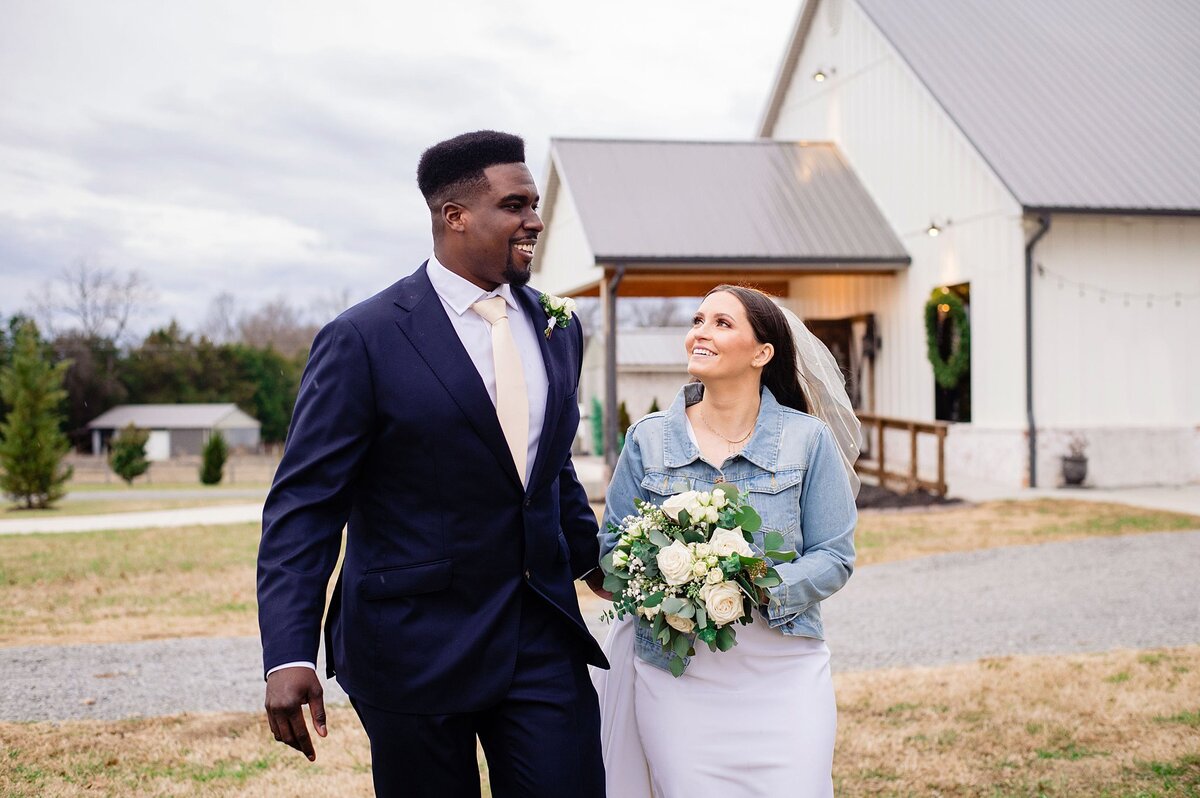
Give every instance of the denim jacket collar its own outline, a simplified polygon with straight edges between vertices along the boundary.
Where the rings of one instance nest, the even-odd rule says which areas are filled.
[[[664,428],[664,466],[678,468],[700,459],[700,453],[687,431],[686,407],[696,403],[703,397],[704,387],[702,383],[695,382],[685,384],[666,413]],[[783,418],[781,407],[769,389],[764,386],[761,390],[760,407],[753,434],[741,451],[736,455],[771,473],[777,471],[779,444],[782,430]]]

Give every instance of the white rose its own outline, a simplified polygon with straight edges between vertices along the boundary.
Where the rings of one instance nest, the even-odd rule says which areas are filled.
[[[706,508],[705,509],[705,520],[709,523],[717,523],[719,519],[719,513],[717,508],[711,506]]]
[[[702,561],[697,561],[693,564],[692,568],[693,576],[700,577],[706,576],[708,571],[708,567],[706,563]]]
[[[675,586],[688,581],[692,575],[692,556],[686,545],[679,541],[675,541],[669,546],[659,551],[656,558],[660,572],[668,585]]]
[[[719,510],[725,507],[728,502],[724,491],[714,491],[711,505]]]
[[[622,550],[618,550],[614,552],[612,561],[615,568],[622,568],[627,566],[629,562],[629,557],[628,553]]]
[[[743,615],[742,591],[734,584],[727,581],[713,586],[706,590],[704,598],[706,611],[710,620],[717,625],[724,625],[737,620]],[[669,622],[670,616],[667,616]]]
[[[563,309],[567,315],[573,314],[576,310],[576,303],[574,299],[570,298],[563,299]]]
[[[668,614],[664,616],[667,624],[681,632],[685,633],[689,633],[693,631],[695,627],[695,623],[693,619],[689,618],[684,618],[678,615]]]
[[[689,509],[696,495],[696,491],[687,491],[668,497],[663,503],[661,508],[665,514],[669,516],[672,520],[678,521],[680,511]]]
[[[740,526],[733,529],[727,529],[719,528],[709,542],[715,554],[722,558],[734,553],[744,556],[753,556],[753,552],[744,538]]]
[[[724,575],[720,568],[713,568],[707,572],[706,580],[708,584],[716,584],[722,582],[724,579]]]
[[[649,620],[653,618],[660,610],[660,604],[650,607],[643,606],[638,609],[644,617]]]
[[[706,543],[700,543],[696,545],[694,550],[697,557],[709,557],[712,553],[711,546]]]

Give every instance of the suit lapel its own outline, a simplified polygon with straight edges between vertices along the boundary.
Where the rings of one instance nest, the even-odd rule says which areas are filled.
[[[494,406],[479,374],[461,342],[428,278],[426,263],[402,283],[395,303],[402,311],[397,320],[397,325],[461,410],[468,421],[495,456],[503,471],[520,487],[521,482],[498,420]]]
[[[529,483],[530,489],[541,482],[546,461],[549,455],[553,436],[561,411],[569,369],[562,339],[547,339],[543,332],[546,321],[545,311],[540,304],[538,291],[525,285],[514,292],[524,311],[535,329],[547,375],[548,388],[540,441]]]

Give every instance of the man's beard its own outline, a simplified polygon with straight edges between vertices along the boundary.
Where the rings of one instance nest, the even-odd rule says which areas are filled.
[[[502,275],[507,283],[513,287],[518,288],[527,284],[531,277],[531,267],[522,269],[513,262],[510,255]]]

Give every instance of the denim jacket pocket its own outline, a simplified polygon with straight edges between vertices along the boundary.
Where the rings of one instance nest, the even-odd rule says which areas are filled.
[[[801,487],[806,469],[798,468],[772,473],[760,473],[743,480],[739,487],[745,491],[747,500],[762,518],[762,528],[755,536],[755,543],[761,550],[763,534],[768,531],[778,531],[784,535],[786,549],[795,546],[797,551],[801,550],[796,541],[799,525]]]
[[[694,489],[695,479],[687,476],[675,473],[657,472],[648,472],[643,477],[640,484],[643,489],[650,493],[664,498],[690,490]]]

